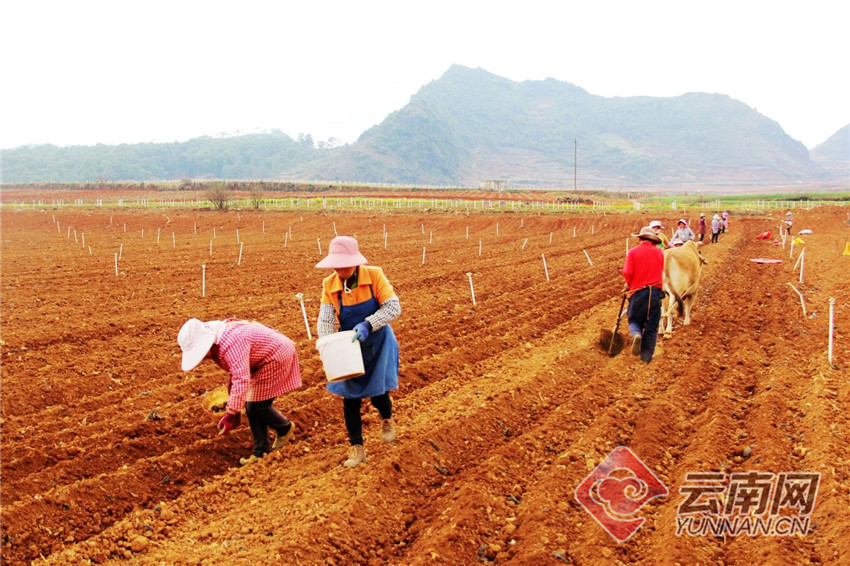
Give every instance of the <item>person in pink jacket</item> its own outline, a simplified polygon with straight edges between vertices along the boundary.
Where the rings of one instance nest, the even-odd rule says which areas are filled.
[[[249,457],[240,459],[240,465],[254,464],[270,451],[279,449],[291,440],[295,425],[272,406],[274,399],[301,386],[300,368],[294,343],[287,337],[273,329],[256,322],[234,319],[205,322],[192,318],[181,327],[177,339],[182,351],[182,370],[189,371],[208,358],[230,374],[227,383],[229,397],[225,416],[217,423],[221,434],[228,433],[240,424],[241,412],[244,406],[253,437],[254,451]],[[269,428],[277,434],[273,446],[269,446]]]

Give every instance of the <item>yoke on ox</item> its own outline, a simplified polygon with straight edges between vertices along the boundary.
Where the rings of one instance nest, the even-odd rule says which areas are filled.
[[[664,250],[663,288],[669,297],[668,308],[662,312],[662,316],[659,326],[659,334],[663,333],[665,338],[672,334],[673,310],[675,305],[679,316],[684,315],[684,325],[690,324],[690,311],[697,296],[702,268],[706,262],[700,253],[699,247],[701,242],[688,241],[680,247],[669,248]],[[664,322],[666,317],[666,329]]]

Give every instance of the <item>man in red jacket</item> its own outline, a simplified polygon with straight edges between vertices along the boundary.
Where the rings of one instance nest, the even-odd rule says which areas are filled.
[[[629,331],[632,337],[632,353],[640,356],[642,361],[649,363],[653,356],[657,340],[658,328],[660,321],[663,295],[662,284],[664,257],[662,250],[655,245],[661,241],[653,229],[647,226],[642,228],[637,236],[642,242],[628,251],[623,271],[626,282],[624,292],[629,293],[628,320]]]

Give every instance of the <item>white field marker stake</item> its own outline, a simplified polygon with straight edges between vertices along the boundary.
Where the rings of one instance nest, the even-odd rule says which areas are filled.
[[[595,225],[592,225],[591,230],[591,235],[594,235],[595,231]]]
[[[174,232],[172,232],[172,240],[173,248],[176,248],[176,237]]]
[[[482,253],[482,247],[483,245],[482,240],[479,240],[479,247],[478,256],[481,257]]]
[[[193,223],[193,230],[194,234],[197,234],[197,224],[195,223]]]
[[[794,247],[794,240],[793,236],[790,237],[791,241],[789,258],[791,258],[793,257]]]
[[[528,240],[528,238],[526,238],[523,243],[521,247],[521,250],[524,250]]]
[[[799,255],[797,261],[796,261],[793,269],[796,270],[800,264],[805,252],[805,248],[804,248]]]
[[[422,258],[422,263],[420,264],[424,265],[425,263],[426,251],[426,247],[423,247]]]
[[[61,226],[59,222],[57,222],[57,229],[58,233],[62,234],[61,233]]]
[[[144,238],[144,234],[145,230],[143,228],[141,231],[141,238]]]
[[[429,239],[429,244],[432,244],[433,242],[433,232],[430,232]]]
[[[213,237],[215,240],[216,236],[216,229],[214,226],[213,231]]]
[[[72,231],[74,232],[75,244],[78,243],[79,243],[77,236],[77,231],[75,230]]]
[[[241,239],[240,241],[239,229],[237,228],[236,228],[236,235],[237,243],[240,243]]]
[[[804,263],[804,259],[805,249],[801,252],[799,259],[800,259],[800,262],[799,283],[802,284],[803,282]]]
[[[521,222],[520,227],[524,227],[524,219],[521,219]]]
[[[67,231],[66,238],[66,239],[70,239],[71,226],[70,228],[69,226]]]
[[[265,221],[263,221],[262,224],[262,233],[265,233]]]
[[[828,361],[831,367],[833,360],[833,348],[834,326],[834,311],[835,299],[830,297],[829,302],[830,306],[829,315],[829,329],[828,334],[829,338],[828,347]]]
[[[288,247],[288,239],[289,235],[287,231],[285,234],[284,248]]]
[[[213,255],[213,241],[212,238],[210,241],[209,252],[211,258]]]
[[[466,239],[469,239],[469,228],[467,225],[466,230]]]
[[[497,221],[496,226],[496,234],[498,237],[499,233],[499,224]]]
[[[791,287],[798,295],[800,297],[803,314],[804,318],[806,317],[806,309],[803,294],[798,290],[789,282],[786,284]]]
[[[474,306],[476,305],[476,301],[474,291],[473,281],[472,277],[473,275],[470,271],[465,274],[468,276],[469,280],[471,293],[472,301]]]
[[[159,245],[160,240],[160,236],[161,228],[158,228],[157,231],[157,242]]]
[[[424,223],[421,223],[421,232],[423,236],[425,233],[424,227]]]
[[[547,264],[545,258],[545,254],[541,254],[542,256],[543,264],[547,282],[550,281]]]
[[[118,276],[118,253],[116,253],[115,252],[114,257],[115,275]]]
[[[126,227],[126,223],[124,223],[123,226],[123,231],[125,234],[127,230]]]
[[[81,247],[83,248],[87,247],[85,245],[85,235],[83,232],[81,235]]]
[[[333,228],[335,236],[338,236],[338,234],[335,221],[331,224],[333,224]]]
[[[205,264],[202,264],[202,297],[205,297]]]
[[[319,254],[320,258],[322,255],[322,248],[320,238],[317,238],[317,242]]]
[[[244,243],[245,242],[240,242],[240,248],[238,260],[238,264],[236,265],[241,265],[241,261]]]
[[[308,339],[312,339],[312,336],[309,323],[307,316],[303,298],[303,293],[299,293],[294,296],[300,301],[302,313],[304,319],[305,325],[307,331]]]
[[[552,243],[553,237],[553,232],[550,232],[549,243],[550,244]]]
[[[384,234],[384,248],[386,251],[387,247],[388,234],[386,231]]]
[[[629,240],[627,237],[625,241],[626,247],[626,254],[628,253],[629,249]]]
[[[118,258],[119,262],[122,258],[123,250],[123,244],[122,242],[119,246]]]
[[[593,266],[593,264],[589,256],[589,255],[586,250],[582,250],[584,253],[590,265]]]
[[[88,250],[90,255],[92,255],[92,251],[91,246],[88,246]]]

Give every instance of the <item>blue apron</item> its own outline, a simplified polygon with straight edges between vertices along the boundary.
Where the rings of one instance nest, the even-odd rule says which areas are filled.
[[[338,382],[327,383],[327,391],[345,398],[361,399],[377,396],[398,388],[398,344],[391,327],[387,325],[370,333],[367,339],[361,343],[361,348],[365,372],[362,376]],[[342,305],[342,291],[339,296],[339,331],[352,330],[356,324],[364,321],[366,317],[372,315],[381,307],[375,296],[373,288],[370,284],[371,298],[365,302],[348,306]]]

